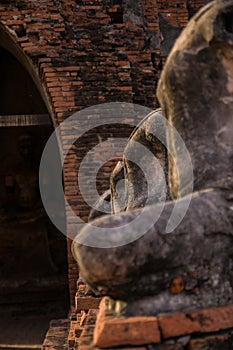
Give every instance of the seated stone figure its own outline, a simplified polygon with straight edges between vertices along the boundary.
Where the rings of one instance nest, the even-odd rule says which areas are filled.
[[[233,0],[213,1],[195,15],[177,41],[165,65],[158,87],[157,93],[164,116],[176,129],[183,139],[189,151],[194,170],[194,193],[189,193],[187,184],[180,186],[180,177],[177,173],[176,161],[179,157],[179,149],[171,129],[166,129],[168,143],[174,157],[168,156],[168,177],[169,189],[166,202],[156,223],[143,235],[135,240],[134,231],[130,225],[127,232],[128,238],[132,237],[131,243],[119,246],[113,245],[126,234],[122,228],[140,215],[143,194],[139,186],[143,186],[138,169],[124,159],[123,166],[133,180],[133,184],[135,188],[133,201],[128,200],[125,212],[101,217],[82,230],[73,243],[73,253],[79,265],[82,276],[95,292],[126,302],[126,306],[122,313],[126,315],[156,315],[157,313],[228,304],[233,302],[233,178],[232,174],[233,160],[233,16]],[[165,232],[172,211],[177,201],[181,209],[190,201],[186,215],[177,227],[170,233]],[[161,205],[158,195],[153,204],[146,206],[144,221],[151,220]],[[97,242],[104,238],[111,248],[100,248],[83,244],[88,241]],[[100,237],[96,234],[95,227],[115,227],[115,231]],[[160,164],[166,169],[165,159],[161,148]],[[151,149],[154,142],[149,138],[145,141],[151,143]]]

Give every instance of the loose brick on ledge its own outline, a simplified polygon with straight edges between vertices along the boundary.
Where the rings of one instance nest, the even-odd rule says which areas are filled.
[[[76,294],[75,301],[76,312],[79,312],[83,310],[96,309],[99,307],[99,304],[101,300],[101,298],[89,296],[81,297],[77,295]]]
[[[107,310],[109,301],[109,298],[105,298],[101,301],[99,314],[97,316],[96,326],[95,327],[93,341],[94,345],[101,348],[108,348],[117,346],[130,345],[141,345],[153,343],[159,343],[161,339],[160,332],[158,326],[158,321],[156,317],[131,317],[127,318],[114,316]]]
[[[95,346],[102,348],[106,348],[125,345],[141,345],[153,343],[159,343],[161,339],[160,336],[160,332],[158,326],[158,321],[156,317],[145,317],[115,318],[109,318],[105,320],[98,321],[98,316],[96,326],[94,332],[94,337],[93,341]]]
[[[217,332],[221,330],[233,328],[233,304],[231,304],[226,306],[211,308],[195,311],[184,313],[171,314],[167,315],[162,315],[158,318],[159,322],[159,326],[161,330],[162,335],[165,339],[198,332],[203,333]]]

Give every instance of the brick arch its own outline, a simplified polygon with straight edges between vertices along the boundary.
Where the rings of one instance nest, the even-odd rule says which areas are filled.
[[[32,51],[28,49],[30,43],[30,48],[34,48],[34,44],[27,35],[27,46],[22,45],[20,38],[17,32],[9,26],[0,21],[0,47],[1,47],[8,52],[19,62],[29,75],[36,87],[40,96],[44,103],[47,109],[51,121],[51,125],[55,129],[59,124],[63,120],[57,117],[57,109],[54,105],[53,97],[49,90],[50,90],[48,84],[51,83],[50,73],[53,68],[51,68],[51,59],[49,58],[50,52],[46,55],[42,55],[42,57],[33,57]],[[69,259],[70,243],[68,239],[67,246],[67,255]],[[58,140],[59,149],[61,149],[63,140]],[[77,271],[75,275],[75,281],[77,278]],[[75,296],[71,293],[72,300]],[[75,286],[73,281],[73,291]],[[48,73],[48,79],[46,78]]]
[[[14,56],[29,74],[36,86],[41,97],[47,108],[52,123],[55,128],[68,116],[78,109],[75,105],[73,96],[76,93],[72,91],[71,82],[75,80],[77,67],[69,66],[63,62],[64,67],[51,58],[54,54],[53,49],[44,47],[38,41],[37,37],[35,41],[29,32],[28,35],[28,28],[31,28],[25,22],[25,20],[14,20],[11,12],[6,10],[4,19],[0,13],[0,46]],[[70,251],[71,241],[69,238],[67,242],[68,270],[68,275],[70,294],[70,302],[74,304],[74,297],[76,289],[76,284],[78,273],[76,263],[73,258]],[[64,189],[71,184],[72,177],[71,174],[76,163],[69,159],[69,164],[64,164]],[[25,29],[24,37],[20,36],[17,30],[17,26]],[[63,146],[63,136],[59,142],[60,150]],[[62,88],[65,87],[66,90],[63,95]],[[57,47],[54,51],[60,51]],[[68,216],[66,212],[66,221]],[[65,195],[69,197],[69,193]],[[18,21],[21,24],[17,25]],[[73,76],[70,76],[70,71]],[[17,8],[18,13],[20,13]]]
[[[51,119],[52,125],[56,128],[57,124],[51,102],[44,83],[41,77],[40,78],[39,70],[30,57],[24,51],[22,47],[18,44],[16,34],[14,36],[14,32],[1,22],[0,23],[0,46],[10,53],[19,61],[29,74],[33,81],[47,109]]]

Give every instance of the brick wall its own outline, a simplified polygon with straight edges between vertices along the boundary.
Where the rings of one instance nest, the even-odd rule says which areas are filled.
[[[0,19],[9,36],[7,40],[11,51],[18,55],[34,79],[51,115],[55,126],[59,125],[64,119],[76,111],[99,103],[119,101],[138,103],[154,109],[157,105],[155,91],[160,72],[173,41],[180,31],[187,23],[188,19],[203,5],[203,1],[128,0],[57,0],[17,0],[15,1],[0,1]],[[83,199],[79,192],[77,178],[78,168],[83,156],[91,146],[96,144],[96,130],[92,130],[83,142],[79,140],[69,152],[64,164],[64,181],[66,197],[74,210],[86,219],[90,209]],[[70,241],[68,241],[69,276],[71,300],[73,302],[76,288],[77,268],[70,252]],[[114,163],[110,161],[102,167],[98,175],[99,192],[102,193],[108,186],[108,179]],[[129,134],[132,128],[116,129],[112,130],[99,130],[105,138],[118,132],[126,138]],[[67,230],[77,232],[76,219],[72,212],[67,211]],[[62,144],[66,147],[68,134],[63,133]],[[1,28],[0,37],[0,46],[4,40]],[[120,157],[119,151],[115,158]]]

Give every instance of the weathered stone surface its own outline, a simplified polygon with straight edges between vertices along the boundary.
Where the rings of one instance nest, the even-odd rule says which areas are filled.
[[[202,192],[193,197],[187,214],[182,223],[174,233],[163,235],[166,226],[166,222],[173,207],[172,202],[168,203],[156,225],[143,237],[129,245],[110,249],[101,249],[83,246],[79,247],[78,261],[82,270],[82,275],[97,292],[110,295],[114,298],[132,302],[126,307],[129,315],[136,313],[141,314],[151,314],[164,311],[170,311],[184,308],[225,304],[231,300],[232,292],[229,280],[230,268],[229,257],[231,253],[231,213],[228,202],[216,191]],[[169,290],[170,283],[176,276],[185,275],[194,269],[197,273],[196,282],[200,288],[195,294],[195,286],[191,292],[186,290],[180,294],[171,294]],[[138,211],[129,215],[123,214],[116,216],[110,216],[99,220],[99,224],[119,225],[119,220],[125,223],[137,215]],[[83,234],[86,239],[96,239],[84,228]],[[154,216],[153,206],[147,209],[148,219]],[[150,268],[148,264],[148,251],[152,252]],[[134,230],[127,232],[134,238]],[[137,298],[143,298],[139,303]],[[112,239],[106,235],[105,239]],[[156,294],[156,298],[151,297]]]
[[[124,179],[124,166],[122,161],[119,161],[117,164],[110,177],[111,198],[112,212],[113,214],[117,214],[125,210],[126,204],[126,189],[124,185],[125,184],[120,181]]]
[[[91,210],[88,220],[89,221],[96,219],[104,215],[109,212],[110,208],[111,195],[111,191],[109,190],[108,190],[104,192],[104,193],[94,205],[94,209]]]
[[[129,302],[124,311],[124,315],[154,315],[163,312],[213,306],[225,305],[233,302],[232,283],[232,254],[233,232],[232,190],[233,186],[232,170],[233,102],[232,74],[233,52],[233,30],[231,24],[231,15],[233,18],[233,0],[213,2],[195,16],[178,40],[170,55],[160,81],[158,95],[164,115],[176,128],[185,142],[190,154],[194,169],[194,189],[189,208],[182,222],[170,234],[165,234],[167,223],[175,204],[174,200],[166,203],[158,220],[143,236],[136,240],[135,231],[143,232],[145,221],[152,221],[160,207],[160,203],[146,207],[146,217],[134,228],[132,224],[126,233],[133,243],[115,248],[101,249],[97,248],[100,237],[92,232],[91,227],[85,227],[79,236],[79,240],[90,247],[74,242],[74,254],[79,264],[84,278],[96,292]],[[184,209],[191,195],[188,181],[179,189],[180,185],[176,165],[182,178],[186,178],[187,170],[179,159],[179,149],[171,129],[166,129],[167,141],[175,155],[173,160],[169,155],[169,190],[173,199],[178,199],[179,207]],[[95,226],[119,227],[116,234],[102,233],[101,240],[113,246],[120,242],[124,233],[120,226],[126,225],[142,212],[133,205],[124,213],[95,220]],[[132,172],[134,187],[140,189],[131,203],[137,203],[140,208],[143,189],[143,180],[136,168],[129,164],[128,173]],[[173,280],[181,278],[184,284],[179,293],[172,293],[171,286]]]
[[[145,25],[145,22],[143,16],[143,9],[142,5],[139,0],[127,0],[129,1],[124,0],[122,1],[124,8],[124,13],[123,18],[125,22],[128,21],[132,21],[132,23],[140,25]]]
[[[157,92],[165,117],[176,127],[185,142],[191,156],[194,169],[194,190],[202,190],[210,187],[232,190],[233,181],[232,174],[232,158],[233,154],[232,143],[233,130],[232,75],[233,29],[231,25],[231,18],[233,14],[232,1],[214,1],[202,9],[190,22],[177,41],[168,58],[160,79]],[[174,164],[170,162],[169,171],[172,195],[177,198],[176,170]],[[173,144],[174,138],[171,134],[168,141],[175,152],[178,153],[177,145]],[[184,188],[181,194],[185,194]]]
[[[139,124],[131,135],[128,143],[125,149],[124,154],[123,163],[125,178],[128,182],[127,190],[126,211],[142,207],[149,204],[157,203],[170,197],[168,191],[165,194],[161,189],[165,173],[165,181],[167,181],[167,165],[165,143],[165,127],[160,118],[162,117],[162,112],[159,108],[157,111],[151,113]],[[150,185],[150,191],[148,185],[148,180],[145,175],[145,166],[148,175],[154,173],[151,177],[154,185]],[[156,165],[151,158],[151,154],[159,161]],[[137,142],[145,148],[137,148]],[[160,140],[155,136],[160,135]],[[132,159],[136,161],[131,161]]]
[[[166,20],[160,13],[159,16],[159,26],[163,39],[161,43],[161,51],[164,55],[168,55],[173,46],[174,43],[177,38],[181,32],[181,28],[179,27],[174,27],[168,22]]]

